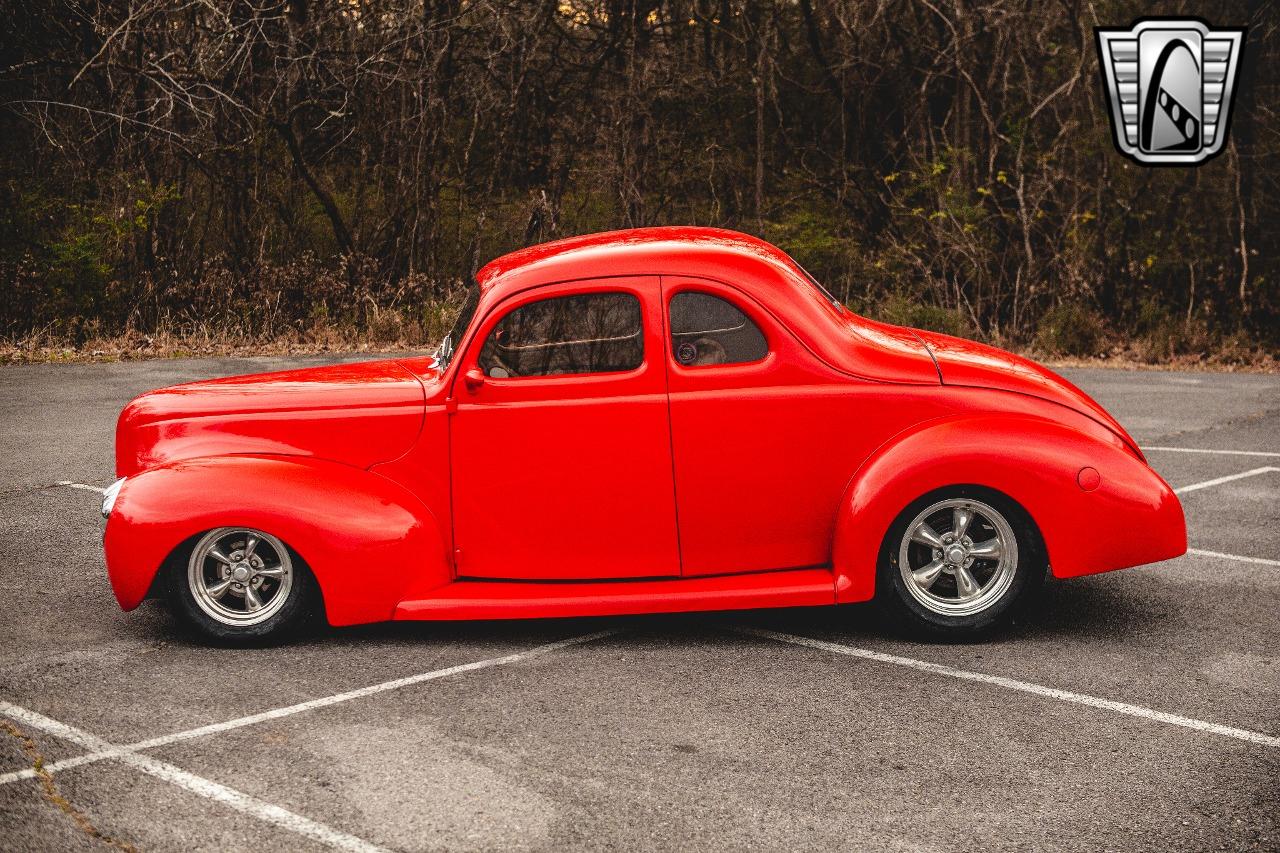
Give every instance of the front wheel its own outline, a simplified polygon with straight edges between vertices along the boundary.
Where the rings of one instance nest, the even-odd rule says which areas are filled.
[[[924,496],[905,509],[892,526],[882,549],[879,583],[880,598],[896,622],[907,625],[915,633],[941,639],[967,639],[977,637],[1008,621],[1018,608],[1043,581],[1047,566],[1039,533],[1026,511],[999,493],[971,487],[953,487]]]
[[[207,532],[197,540],[184,564],[173,564],[169,597],[174,613],[192,628],[209,639],[224,643],[247,643],[277,640],[299,628],[313,610],[318,593],[314,580],[301,562],[280,539],[266,532],[250,528],[223,527]]]

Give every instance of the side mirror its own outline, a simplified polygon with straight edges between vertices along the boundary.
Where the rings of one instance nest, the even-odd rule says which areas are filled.
[[[477,367],[472,367],[465,372],[463,378],[468,391],[474,393],[485,383],[485,374]]]

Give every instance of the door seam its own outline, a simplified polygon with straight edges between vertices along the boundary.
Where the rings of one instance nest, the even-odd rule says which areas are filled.
[[[685,577],[683,548],[680,525],[679,489],[677,478],[675,437],[672,416],[672,403],[670,389],[670,365],[672,354],[669,349],[670,337],[668,332],[669,324],[666,276],[659,275],[659,311],[664,389],[666,400],[669,446],[669,454],[671,469],[673,501],[673,513],[676,534],[679,577]]]

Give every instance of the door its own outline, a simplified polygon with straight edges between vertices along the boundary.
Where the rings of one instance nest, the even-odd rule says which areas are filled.
[[[669,328],[668,364],[673,450],[683,575],[703,575],[818,566],[829,562],[836,509],[850,475],[869,444],[858,428],[860,401],[857,391],[819,362],[765,310],[734,287],[706,280],[663,276]]]
[[[510,297],[484,320],[465,352],[454,387],[458,410],[451,420],[451,471],[458,576],[542,580],[576,580],[670,576],[679,574],[679,563],[658,277],[622,277],[542,287]]]

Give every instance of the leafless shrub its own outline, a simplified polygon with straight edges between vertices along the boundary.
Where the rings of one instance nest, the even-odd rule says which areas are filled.
[[[1273,3],[1162,4],[980,0],[582,0],[538,4],[513,0],[132,0],[128,3],[19,1],[0,42],[0,333],[81,345],[94,335],[208,333],[218,339],[418,341],[438,332],[439,306],[488,258],[519,246],[572,233],[661,223],[708,223],[753,231],[778,241],[839,294],[863,310],[902,313],[900,299],[937,310],[962,333],[1015,344],[1046,344],[1066,305],[1103,320],[1108,335],[1126,335],[1150,302],[1171,318],[1198,318],[1205,332],[1151,347],[1151,358],[1244,337],[1265,352],[1280,343],[1275,234],[1278,38]],[[1091,28],[1154,12],[1251,25],[1230,154],[1194,170],[1150,170],[1129,165],[1111,150]]]

